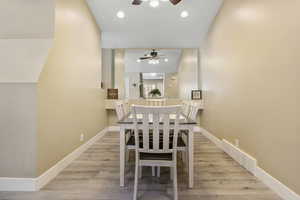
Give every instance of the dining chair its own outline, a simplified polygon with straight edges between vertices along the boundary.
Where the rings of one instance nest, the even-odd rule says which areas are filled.
[[[178,200],[177,189],[177,148],[178,136],[179,128],[180,106],[153,107],[139,106],[134,106],[133,109],[134,131],[135,133],[135,154],[136,160],[135,167],[134,190],[133,200],[137,200],[138,186],[138,181],[141,167],[146,166],[154,166],[169,167],[172,169],[173,173],[174,200]],[[175,115],[175,119],[170,120],[170,114]],[[142,119],[138,119],[137,115],[142,115]],[[136,134],[142,131],[142,135]]]
[[[188,119],[193,121],[197,121],[197,115],[200,108],[200,106],[198,103],[189,101],[190,102],[185,101],[184,103],[183,101],[182,111],[185,116],[189,118]],[[187,172],[188,170],[188,166],[189,162],[188,157],[188,148],[184,148],[182,152],[182,160],[185,164],[185,168]],[[187,144],[188,138],[188,130],[180,130],[179,134],[179,138],[180,136],[184,142],[185,144],[186,142],[186,146],[188,146],[188,142]]]
[[[130,105],[125,105],[127,104],[123,102],[125,101],[116,101],[115,103],[115,107],[117,115],[118,120],[122,120],[128,113],[127,112],[129,112],[129,108],[128,107],[128,111],[126,110],[127,108],[125,107]],[[126,140],[127,142],[133,134],[133,131],[131,130],[125,130]],[[127,146],[126,148],[125,159],[126,157],[126,162],[130,161],[129,160],[130,149],[131,151],[132,149]]]
[[[182,136],[180,135],[177,140],[178,140],[177,145],[177,150],[182,153],[183,156],[182,157],[183,162],[184,162],[188,161],[186,156],[184,155],[188,154],[188,151],[187,140],[184,140]],[[127,152],[129,152],[131,150],[135,150],[135,136],[132,134],[130,134],[130,138],[128,139],[126,139],[126,150],[127,148],[126,154],[126,158],[128,158],[127,156]],[[160,177],[160,167],[152,167],[152,176],[156,176]],[[156,107],[158,106],[146,106],[150,108]],[[171,170],[170,174],[171,178],[173,177],[172,172]],[[139,132],[139,133],[141,137],[142,132],[141,129]],[[152,133],[150,130],[150,135],[152,135]],[[130,131],[134,132],[134,130],[132,130]],[[180,105],[177,107],[181,107]],[[157,171],[154,170],[157,169]],[[140,174],[142,173],[141,171]],[[145,105],[144,107],[146,107]]]

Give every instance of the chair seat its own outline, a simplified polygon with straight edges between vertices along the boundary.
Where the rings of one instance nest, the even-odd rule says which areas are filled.
[[[178,137],[177,146],[178,150],[185,150],[186,146],[186,145],[183,139],[181,138],[183,137]],[[126,144],[128,148],[134,149],[135,145],[135,136],[133,136],[135,135],[131,136],[127,142],[127,144]],[[142,136],[140,136],[140,142],[139,147],[142,148],[143,148]],[[150,148],[154,147],[153,146],[153,142],[151,138],[152,138],[150,133]],[[159,148],[161,149],[163,145],[162,141],[162,137],[160,137],[161,143],[160,141]],[[173,145],[171,141],[169,145],[170,148],[171,150]],[[172,140],[173,139],[169,140],[172,141]]]
[[[157,160],[172,161],[172,153],[140,153],[140,160]]]

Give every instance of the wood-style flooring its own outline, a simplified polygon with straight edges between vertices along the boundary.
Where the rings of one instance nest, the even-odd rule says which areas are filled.
[[[130,163],[126,170],[126,187],[122,188],[119,187],[119,137],[118,133],[109,133],[91,147],[69,166],[64,170],[51,182],[39,192],[0,192],[0,200],[131,200],[133,192],[134,159],[130,159]],[[179,163],[178,176],[178,180],[179,200],[281,200],[278,196],[226,154],[219,149],[205,137],[198,132],[195,136],[195,155],[194,164],[195,181],[193,189],[188,189],[187,184],[187,176],[182,167]],[[169,179],[169,169],[161,169],[161,178],[151,177],[151,168],[143,168],[143,177],[139,184],[139,200],[162,200],[173,199],[172,194],[172,183]],[[131,158],[134,158],[132,153]]]

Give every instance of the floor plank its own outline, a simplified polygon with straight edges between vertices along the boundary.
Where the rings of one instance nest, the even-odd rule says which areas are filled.
[[[52,181],[39,192],[0,192],[0,200],[120,200],[118,199],[127,200],[132,199],[134,168],[134,155],[131,153],[131,159],[126,169],[125,188],[119,188],[119,140],[118,133],[109,133],[85,152],[75,161],[64,170]],[[195,183],[193,189],[187,189],[187,174],[184,172],[182,164],[179,163],[178,172],[178,181],[179,199],[186,200],[280,200],[281,199],[255,177],[244,169],[236,162],[218,148],[201,134],[195,134],[195,171]],[[169,169],[165,168],[161,169],[161,178],[151,177],[151,168],[143,168],[143,177],[139,185],[139,199],[144,200],[167,200],[172,199],[172,185],[169,176]]]

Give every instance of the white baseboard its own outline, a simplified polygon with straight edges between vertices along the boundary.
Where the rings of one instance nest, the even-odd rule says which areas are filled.
[[[52,180],[54,178],[64,169],[76,159],[85,151],[102,137],[108,132],[108,128],[105,128],[95,136],[85,143],[79,147],[60,161],[55,165],[40,176],[36,179],[36,185],[37,189],[35,190],[39,190]]]
[[[108,126],[108,131],[111,132],[119,132],[120,131],[120,127],[118,126],[110,126],[109,128]]]
[[[98,134],[82,145],[69,154],[48,170],[40,176],[36,178],[4,178],[0,177],[0,191],[38,191],[53,179],[64,169],[72,162],[76,159],[85,151],[102,137],[109,131],[109,128],[105,128],[105,129],[98,133]]]
[[[36,191],[36,187],[35,180],[34,178],[10,178],[0,177],[0,191]]]
[[[259,179],[266,185],[270,188],[282,198],[286,200],[300,200],[300,196],[285,185],[275,178],[273,177],[269,174],[259,167],[257,166],[255,174],[258,179]]]
[[[229,142],[227,140],[223,139],[222,142],[222,149],[236,161],[250,172],[255,175],[255,171],[257,166],[257,160],[251,156],[240,149]]]
[[[194,132],[200,133],[202,131],[201,127],[197,126],[195,126],[193,130],[194,130]]]
[[[273,177],[258,166],[257,163],[256,159],[251,156],[232,144],[230,143],[226,140],[225,139],[221,140],[203,128],[201,128],[201,133],[209,139],[221,149],[225,152],[245,168],[254,175],[265,184],[282,198],[282,199],[287,200],[300,200],[300,196],[285,185],[275,178]]]
[[[212,134],[203,128],[199,127],[201,129],[201,133],[214,143],[216,146],[222,149],[223,149],[222,142],[222,141]]]

